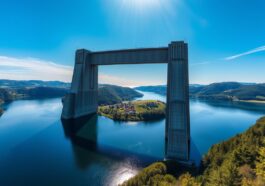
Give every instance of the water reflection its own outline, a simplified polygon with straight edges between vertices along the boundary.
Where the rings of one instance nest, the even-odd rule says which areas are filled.
[[[251,112],[256,114],[257,113],[264,114],[265,110],[265,104],[263,103],[247,102],[243,102],[237,101],[239,102],[233,101],[224,101],[212,100],[214,101],[208,100],[200,100],[192,99],[191,102],[196,103],[200,103],[200,104],[204,103],[204,104],[212,107],[216,109],[218,108],[223,109],[235,111],[235,109],[241,111],[243,110]]]
[[[154,161],[154,159],[146,156],[141,156],[137,155],[125,150],[115,148],[107,145],[99,144],[97,140],[98,138],[98,116],[95,114],[73,120],[62,120],[62,124],[64,132],[66,138],[70,139],[75,160],[76,165],[82,170],[88,169],[94,166],[96,162],[100,159],[103,167],[108,171],[107,177],[103,178],[99,177],[96,182],[98,184],[115,186],[122,183],[137,174],[138,170],[143,166],[145,166]],[[121,162],[122,164],[116,165],[111,162],[112,166],[107,165],[110,163],[109,158],[113,160]]]
[[[7,105],[7,110],[0,119],[0,185],[39,185],[43,186],[50,185],[116,185],[134,174],[141,168],[154,161],[163,159],[164,155],[165,124],[165,120],[146,122],[129,123],[125,122],[116,122],[108,118],[94,115],[83,120],[61,121],[59,120],[62,108],[61,99],[51,99],[49,100],[43,100],[17,101]],[[260,117],[265,114],[265,107],[259,104],[247,103],[211,102],[206,102],[191,100],[191,156],[197,158],[208,151],[211,145],[227,139],[247,129]]]
[[[93,165],[95,161],[92,157],[92,152],[96,153],[96,156],[100,156],[100,159],[105,159],[102,157],[107,157],[115,160],[123,162],[123,166],[119,167],[119,170],[116,170],[112,173],[118,174],[122,175],[124,178],[129,176],[128,172],[132,173],[137,171],[135,169],[136,165],[148,164],[156,160],[147,156],[141,155],[136,154],[126,150],[124,150],[122,146],[119,148],[114,147],[112,143],[102,143],[98,141],[98,136],[100,133],[98,130],[98,118],[97,114],[92,114],[87,116],[76,119],[68,120],[62,120],[63,127],[65,136],[70,139],[76,164],[78,165],[78,167],[85,170],[87,168],[91,165]]]
[[[88,116],[77,119],[65,120],[62,119],[62,124],[64,131],[65,136],[70,139],[72,146],[75,159],[78,166],[82,169],[86,169],[89,165],[91,163],[91,157],[84,153],[82,149],[79,148],[81,147],[85,149],[89,149],[91,151],[96,151],[97,149],[97,126],[96,119],[97,121],[96,115],[90,115]],[[82,137],[78,135],[78,133],[84,126],[86,130],[88,138],[82,138]]]
[[[113,119],[114,123],[114,124],[119,125],[140,125],[138,124],[145,125],[155,125],[165,121],[165,118],[159,118],[159,119],[147,121],[118,121],[120,120],[114,121]],[[104,116],[98,116],[106,119],[110,119]]]
[[[125,122],[117,122],[101,116],[94,115],[90,115],[74,120],[62,120],[63,127],[65,136],[70,139],[76,164],[82,169],[86,169],[94,161],[91,161],[91,155],[87,155],[84,152],[84,148],[88,151],[93,151],[103,156],[107,156],[118,161],[127,162],[125,168],[122,172],[125,173],[124,178],[128,177],[135,169],[128,168],[128,165],[132,164],[137,166],[142,165],[147,165],[155,161],[159,161],[164,159],[164,127],[165,119],[157,121],[145,122],[134,122],[139,126],[135,126],[137,134],[143,133],[143,140],[137,136],[135,137],[133,130],[126,131],[130,127],[135,127]],[[201,159],[201,155],[195,143],[191,139],[191,161],[198,165],[199,165]],[[151,134],[151,146],[148,142],[148,136],[146,132],[150,130],[150,127],[159,127],[157,131],[157,139],[158,143],[154,143],[154,134]],[[115,133],[115,126],[125,134],[118,136],[122,133]],[[112,126],[109,130],[107,121],[112,122]],[[142,124],[143,131],[140,130]],[[115,137],[120,141],[115,141]],[[101,128],[102,122],[104,126]],[[158,146],[159,142],[161,145]],[[120,129],[124,128],[124,130]]]

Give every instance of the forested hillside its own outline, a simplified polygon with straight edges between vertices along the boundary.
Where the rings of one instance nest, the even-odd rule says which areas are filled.
[[[37,81],[33,80],[27,81],[3,80],[0,80],[0,100],[7,102],[19,99],[38,99],[42,98],[63,97],[69,90],[71,84],[57,81]],[[99,85],[99,105],[105,105],[119,103],[126,100],[131,100],[137,97],[144,96],[140,93],[139,93],[133,89],[126,87],[117,86],[113,85]]]
[[[223,82],[221,83],[215,83],[207,85],[190,85],[189,88],[189,93],[191,98],[201,99],[212,100],[216,100],[245,101],[253,100],[260,101],[265,101],[265,84],[250,84],[234,82]],[[147,86],[137,87],[134,89],[138,90],[143,91],[148,91],[163,95],[166,95],[166,86],[162,85],[160,86]]]
[[[265,186],[265,117],[258,119],[256,124],[243,133],[236,136],[224,142],[212,146],[208,153],[203,158],[201,169],[196,172],[192,171],[190,173],[186,170],[179,174],[181,169],[176,166],[172,172],[173,163],[165,162],[155,163],[146,168],[137,175],[123,184],[125,186],[156,185],[166,185],[189,186],[196,186],[200,185],[211,186]]]
[[[37,99],[46,98],[61,97],[65,95],[69,90],[70,86],[70,83],[66,83],[58,81],[47,81],[31,80],[27,81],[11,80],[0,80],[0,100],[2,100],[2,102],[8,102],[20,99]]]
[[[0,107],[5,102],[10,102],[15,100],[24,99],[39,99],[52,98],[63,97],[69,90],[71,84],[57,81],[33,81],[35,80],[27,81],[1,80],[0,80]],[[98,101],[99,105],[107,105],[119,103],[123,101],[128,101],[138,97],[142,97],[143,95],[131,88],[112,85],[99,85],[98,97]],[[0,113],[4,112],[1,108]]]
[[[167,86],[165,85],[158,85],[156,86],[145,86],[135,87],[136,90],[143,91],[152,92],[162,95],[166,95],[167,90]]]
[[[63,97],[69,90],[68,88],[64,88],[48,87],[33,87],[25,88],[19,87],[21,88],[0,88],[0,99],[5,102],[8,102],[20,99],[39,99],[44,98]]]
[[[113,104],[120,103],[123,101],[128,101],[138,97],[142,97],[143,95],[135,90],[128,87],[123,87],[114,85],[110,85],[102,84],[104,85],[99,85],[98,100],[98,104],[101,105],[109,105]]]
[[[16,88],[35,87],[50,87],[65,88],[69,88],[71,84],[72,83],[67,83],[59,81],[50,81],[32,80],[12,80],[0,79],[0,87]]]

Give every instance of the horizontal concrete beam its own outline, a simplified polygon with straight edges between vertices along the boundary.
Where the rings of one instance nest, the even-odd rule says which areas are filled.
[[[105,65],[126,64],[145,64],[164,63],[168,63],[168,50],[167,46],[162,48],[151,48],[137,49],[117,50],[112,51],[92,52],[90,53],[91,57],[91,59],[90,63],[94,65]]]

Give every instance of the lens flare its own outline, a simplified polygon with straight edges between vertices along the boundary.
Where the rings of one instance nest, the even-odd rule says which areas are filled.
[[[148,6],[153,6],[157,5],[160,1],[161,0],[124,0],[126,1],[130,4],[134,4],[134,5],[139,7]]]
[[[137,10],[142,12],[146,12],[147,10],[154,9],[160,6],[161,2],[161,0],[123,0],[123,3],[126,7]]]

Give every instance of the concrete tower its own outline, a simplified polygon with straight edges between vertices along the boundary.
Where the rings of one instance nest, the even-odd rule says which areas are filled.
[[[166,158],[171,158],[181,160],[189,160],[190,138],[189,97],[188,62],[188,50],[187,45],[183,42],[173,42],[169,45],[168,50],[169,54],[168,55],[169,59],[168,66],[168,74],[167,97],[167,101],[166,124]]]

